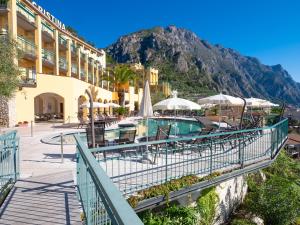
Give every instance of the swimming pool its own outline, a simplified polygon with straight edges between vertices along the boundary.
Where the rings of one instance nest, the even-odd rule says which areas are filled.
[[[148,119],[148,136],[155,136],[157,131],[158,126],[171,125],[170,135],[180,136],[184,135],[188,135],[193,133],[197,134],[201,129],[201,124],[197,121],[178,119],[172,119],[159,118],[155,119]],[[137,129],[137,138],[147,136],[147,120],[137,120],[137,124],[133,127],[127,128],[120,128],[108,130],[105,131],[105,140],[111,140],[118,139],[120,130]],[[42,139],[42,143],[53,144],[60,144],[60,135],[55,135],[53,136]],[[75,144],[75,140],[73,136],[74,132],[69,133],[64,133],[63,140],[64,144]],[[84,137],[86,133],[79,133]]]

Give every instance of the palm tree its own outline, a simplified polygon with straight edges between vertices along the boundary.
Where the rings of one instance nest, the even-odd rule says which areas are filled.
[[[109,70],[108,68],[108,70],[112,76],[108,76],[107,80],[114,84],[118,93],[119,103],[123,108],[125,105],[125,85],[136,80],[136,73],[127,65],[118,65]]]

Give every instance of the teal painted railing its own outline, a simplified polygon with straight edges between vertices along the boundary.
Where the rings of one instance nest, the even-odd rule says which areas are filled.
[[[4,191],[3,189],[7,184],[16,182],[19,176],[19,139],[16,131],[11,131],[0,135],[0,196],[2,195],[2,191]]]
[[[17,11],[25,17],[30,23],[35,24],[35,14],[22,3],[18,1],[17,2]]]
[[[33,41],[31,41],[21,36],[18,36],[17,38],[18,44],[18,48],[23,52],[25,53],[23,54],[29,54],[35,57],[36,55],[36,46]]]
[[[116,186],[119,191],[117,196],[120,198],[121,194],[126,198],[140,190],[191,174],[201,176],[206,176],[215,172],[228,173],[264,161],[273,159],[277,154],[287,139],[288,125],[288,120],[285,119],[272,126],[261,128],[235,131],[231,132],[222,132],[205,135],[170,139],[133,144],[117,145],[92,149],[88,149],[78,135],[74,136],[78,144],[78,171],[77,169],[79,191],[87,217],[90,218],[96,215],[101,211],[105,216],[109,217],[105,210],[110,210],[111,204],[103,204],[98,208],[99,202],[91,199],[95,199],[95,185],[101,186],[102,178],[105,177],[105,182],[110,183],[110,187],[116,192]],[[97,177],[100,183],[95,184],[95,178],[92,177],[90,170],[102,172]],[[84,160],[83,154],[91,156]],[[90,160],[94,164],[87,165]],[[104,223],[89,223],[92,224],[106,224]],[[93,188],[89,187],[92,183]]]
[[[79,136],[75,134],[75,138],[77,142],[77,182],[78,194],[82,204],[85,216],[86,225],[116,224],[131,225],[142,225],[142,223],[136,214],[123,197],[121,193],[112,182],[101,167],[87,147],[81,140]]]

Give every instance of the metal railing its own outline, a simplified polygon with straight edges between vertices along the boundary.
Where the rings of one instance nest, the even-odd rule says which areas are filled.
[[[46,32],[52,37],[54,37],[54,31],[51,27],[44,23],[42,23],[42,31]]]
[[[58,40],[60,45],[65,46],[63,47],[67,48],[67,40],[66,40],[60,36],[59,35],[59,40]]]
[[[67,65],[68,67],[66,59],[62,57],[60,57],[59,60],[59,67],[64,70],[67,70]]]
[[[78,71],[78,67],[77,64],[72,63],[71,67],[71,71],[72,75],[75,74],[73,75],[77,75]]]
[[[16,182],[19,176],[19,138],[16,131],[11,131],[0,135],[0,195],[1,197],[2,193],[7,185]]]
[[[115,224],[116,225],[141,225],[143,224],[134,211],[129,205],[120,192],[114,185],[85,144],[81,140],[79,136],[75,134],[75,138],[77,142],[77,182],[78,194],[82,204],[85,217],[85,221],[87,225]]]
[[[82,138],[78,135],[74,136],[77,142],[78,154],[77,169],[80,196],[83,203],[85,205],[84,210],[88,218],[95,216],[103,218],[102,222],[89,224],[106,224],[109,214],[106,210],[110,210],[113,205],[102,203],[103,199],[95,198],[95,194],[86,194],[86,192],[95,191],[95,179],[99,179],[101,188],[102,177],[107,175],[115,185],[110,184],[113,190],[116,186],[124,196],[126,198],[140,190],[188,175],[206,176],[216,171],[230,174],[234,170],[238,170],[263,161],[274,159],[287,138],[288,126],[288,120],[285,119],[272,126],[261,128],[235,131],[231,132],[222,132],[205,135],[171,139],[133,144],[118,145],[92,149],[88,149]],[[87,162],[83,162],[83,158],[82,154],[87,154],[91,157],[87,159],[94,163],[87,166]],[[91,171],[101,171],[101,175],[96,178],[91,177]],[[85,186],[80,183],[85,179]],[[84,192],[88,197],[83,198]],[[120,212],[116,211],[115,216]],[[87,184],[93,185],[92,188]]]
[[[35,22],[35,14],[31,11],[25,6],[20,2],[17,1],[17,12],[18,12],[27,19],[30,23],[34,24]]]
[[[33,56],[36,56],[36,45],[31,41],[24,38],[24,37],[19,36],[17,37],[18,47],[19,49],[26,54],[29,54]]]
[[[55,56],[54,52],[44,49],[42,49],[42,59],[45,61],[47,61],[53,64],[55,63]]]
[[[8,5],[7,3],[9,2],[6,0],[0,0],[0,9],[7,9]]]
[[[20,67],[20,69],[19,69],[21,74],[20,79],[20,85],[23,86],[35,86],[36,84],[36,70],[28,68],[24,68]]]

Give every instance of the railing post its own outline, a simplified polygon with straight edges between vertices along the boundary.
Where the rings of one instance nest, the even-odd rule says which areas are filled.
[[[31,137],[33,137],[33,121],[31,121]]]
[[[63,134],[62,132],[60,136],[61,148],[61,163],[64,163],[64,158],[63,153],[64,155],[63,150]]]
[[[14,180],[16,183],[17,179],[17,160],[16,155],[17,153],[16,150],[17,152],[16,147],[16,139],[17,141],[16,135],[13,140],[13,158],[14,174]]]
[[[167,173],[168,169],[168,148],[166,143],[166,159],[165,157],[166,162],[165,175],[165,182],[169,181],[168,180],[168,171]]]
[[[213,155],[213,151],[212,147],[213,149],[213,144],[212,139],[210,145],[211,145],[210,148],[210,174],[212,174],[213,170],[213,158],[212,160]]]

